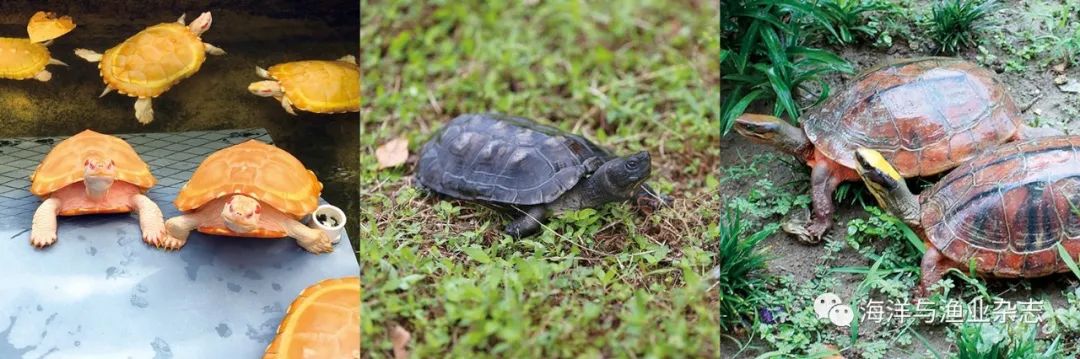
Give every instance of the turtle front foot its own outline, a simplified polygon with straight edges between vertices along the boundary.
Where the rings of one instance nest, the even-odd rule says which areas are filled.
[[[186,243],[186,239],[181,239],[171,236],[166,233],[160,237],[156,243],[146,242],[152,244],[159,248],[167,250],[177,250],[183,247]]]
[[[309,252],[318,254],[323,253],[328,253],[333,251],[333,243],[324,231],[318,230],[318,237],[313,240],[306,240],[298,239],[296,243]]]
[[[31,245],[37,248],[44,248],[49,246],[55,243],[57,239],[57,236],[55,232],[36,230],[31,231],[30,239]]]
[[[158,231],[147,231],[143,232],[143,241],[146,243],[155,247],[161,248],[163,243],[168,236],[163,227]]]

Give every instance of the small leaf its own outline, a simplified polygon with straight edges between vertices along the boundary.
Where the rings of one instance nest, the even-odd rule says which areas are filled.
[[[470,258],[475,261],[485,264],[492,263],[490,258],[484,251],[484,250],[474,245],[464,249],[465,254]]]
[[[393,167],[398,166],[406,162],[408,155],[408,140],[403,136],[394,139],[380,146],[376,150],[375,155],[379,165],[378,169]]]

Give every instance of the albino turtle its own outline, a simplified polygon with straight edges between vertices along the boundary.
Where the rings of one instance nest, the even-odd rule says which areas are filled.
[[[182,80],[188,78],[198,71],[205,60],[205,54],[225,55],[223,50],[201,40],[200,35],[208,30],[213,20],[209,12],[204,12],[189,25],[185,26],[182,14],[177,22],[159,24],[147,28],[101,54],[85,49],[76,49],[74,54],[90,62],[99,62],[100,73],[106,86],[101,96],[115,90],[123,94],[138,98],[135,104],[136,117],[140,123],[147,124],[153,120],[153,110],[151,104],[151,99],[160,95]]]
[[[155,184],[155,180],[146,164],[129,144],[119,138],[86,130],[58,143],[45,157],[31,176],[31,193],[45,199],[34,214],[30,236],[31,244],[40,248],[53,244],[57,238],[57,216],[69,216],[106,213],[125,213],[134,211],[138,214],[143,240],[154,245],[165,235],[162,213],[156,204],[142,193]]]
[[[251,83],[248,88],[251,93],[260,96],[277,98],[281,103],[283,108],[289,113],[295,115],[294,106],[302,110],[317,113],[330,113],[359,112],[360,104],[360,72],[354,56],[347,55],[335,61],[327,61],[315,60],[291,62],[272,66],[268,71],[256,66],[256,72],[259,76],[268,80]]]
[[[290,306],[278,328],[276,337],[266,350],[263,359],[326,359],[359,358],[360,344],[360,279],[356,276],[324,280],[303,290]]]
[[[181,190],[174,202],[177,208],[185,213],[166,221],[167,235],[161,244],[167,248],[178,248],[184,245],[190,232],[195,229],[203,233],[230,236],[269,238],[293,237],[306,250],[316,253],[333,251],[331,240],[324,231],[307,227],[297,221],[315,210],[322,187],[316,176],[291,154],[274,146],[253,140],[217,151],[204,160]]]
[[[76,26],[70,17],[66,16],[57,18],[55,14],[39,11],[33,15],[27,26],[28,38],[12,38],[0,37],[0,78],[20,80],[33,78],[42,82],[49,81],[53,75],[45,69],[47,65],[68,65],[51,57],[47,47],[53,40],[73,30]]]

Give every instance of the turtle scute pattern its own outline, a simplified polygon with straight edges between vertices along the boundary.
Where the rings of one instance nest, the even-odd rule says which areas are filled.
[[[953,171],[922,196],[922,222],[930,241],[948,257],[965,266],[973,258],[980,269],[1000,277],[1036,277],[1066,270],[1055,248],[1059,242],[1071,253],[1080,253],[1080,137],[1053,137],[1006,144],[976,158]]]
[[[355,355],[359,355],[360,345],[360,284],[359,277],[340,278],[324,280],[303,290],[290,306],[277,331],[277,335],[267,349],[263,359],[308,358],[351,358]]]
[[[145,190],[153,186],[156,181],[150,171],[148,166],[128,143],[117,137],[99,133],[89,130],[85,130],[58,143],[45,157],[31,176],[31,192],[40,197],[46,197],[53,192],[69,185],[83,180],[85,159],[113,160],[116,170],[116,180],[133,184]]]
[[[289,153],[275,146],[266,144],[256,140],[250,140],[210,154],[199,166],[189,181],[181,190],[174,203],[180,211],[188,211],[196,209],[210,201],[230,194],[243,194],[268,204],[280,211],[298,219],[314,211],[318,204],[318,197],[321,192],[322,186],[313,172],[305,168],[301,162]]]
[[[135,97],[156,97],[165,92],[174,85],[198,71],[205,59],[205,48],[200,38],[196,36],[185,26],[178,23],[164,23],[149,27],[105,52],[99,66],[103,80],[120,93]]]
[[[50,54],[44,46],[31,42],[27,39],[5,38],[0,38],[0,78],[13,79],[20,80],[32,78],[46,67],[50,58]]]
[[[428,142],[422,152],[418,177],[420,183],[439,192],[462,199],[491,201],[522,205],[532,205],[552,202],[576,184],[586,172],[585,161],[608,155],[581,137],[562,133],[556,129],[523,119],[499,115],[485,114],[481,115],[463,115],[451,121],[435,140]]]
[[[805,117],[804,126],[807,135],[819,150],[842,165],[854,169],[854,150],[861,147],[877,149],[904,177],[927,176],[943,172],[972,157],[983,149],[1004,142],[1018,132],[1021,125],[1019,112],[1004,86],[991,72],[971,63],[953,59],[928,58],[885,65],[860,75],[849,89],[838,93]]]
[[[269,75],[280,83],[282,89],[287,95],[294,106],[302,110],[319,113],[334,113],[359,111],[360,100],[359,77],[359,68],[354,64],[342,61],[323,61],[314,60],[286,63],[273,66],[268,69]]]

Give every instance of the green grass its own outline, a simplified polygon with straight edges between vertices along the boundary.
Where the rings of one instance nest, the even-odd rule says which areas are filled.
[[[1060,336],[1048,344],[1035,340],[1039,328],[1035,326],[1014,326],[1010,328],[1004,328],[996,325],[983,323],[984,324],[963,324],[953,333],[957,350],[951,357],[957,359],[1017,359],[1058,358],[1063,356],[1060,352]]]
[[[507,220],[493,211],[471,203],[437,199],[411,187],[412,165],[378,171],[373,156],[361,156],[362,239],[359,251],[364,285],[362,327],[365,356],[384,357],[391,353],[388,329],[397,323],[413,334],[410,349],[414,357],[715,357],[719,343],[718,290],[707,274],[717,265],[719,203],[718,186],[718,73],[719,33],[714,2],[604,1],[600,2],[438,1],[426,7],[405,1],[363,2],[361,66],[364,70],[361,147],[364,154],[396,136],[408,137],[413,153],[445,122],[461,113],[495,111],[526,117],[583,135],[619,154],[648,149],[653,157],[652,185],[675,199],[673,206],[646,216],[621,203],[564,214],[547,223],[547,232],[517,241],[499,232]]]
[[[720,242],[719,259],[720,265],[718,275],[720,290],[720,326],[722,330],[729,331],[739,326],[748,327],[748,318],[754,318],[759,305],[767,278],[765,273],[767,265],[768,255],[759,246],[762,241],[775,232],[779,226],[774,223],[759,231],[748,235],[740,214],[736,211],[729,211],[719,226]]]
[[[962,50],[975,46],[980,33],[986,30],[988,25],[987,16],[1000,7],[996,0],[941,0],[933,5],[929,21],[928,35],[935,43],[939,52],[947,54],[954,54]]]
[[[831,12],[839,19],[831,19],[825,7],[817,7],[807,0],[746,0],[746,1],[721,1],[721,27],[722,35],[720,57],[723,86],[721,97],[721,135],[727,134],[738,116],[755,103],[773,104],[773,114],[778,117],[785,116],[795,123],[804,107],[798,99],[815,85],[820,89],[813,97],[812,105],[819,103],[828,97],[830,89],[821,76],[833,72],[852,73],[853,69],[849,63],[831,52],[808,45],[810,32],[825,31],[841,42],[846,40],[834,27],[838,26],[832,21],[852,21],[850,12],[838,7]],[[846,31],[850,39],[850,26],[841,26]]]

